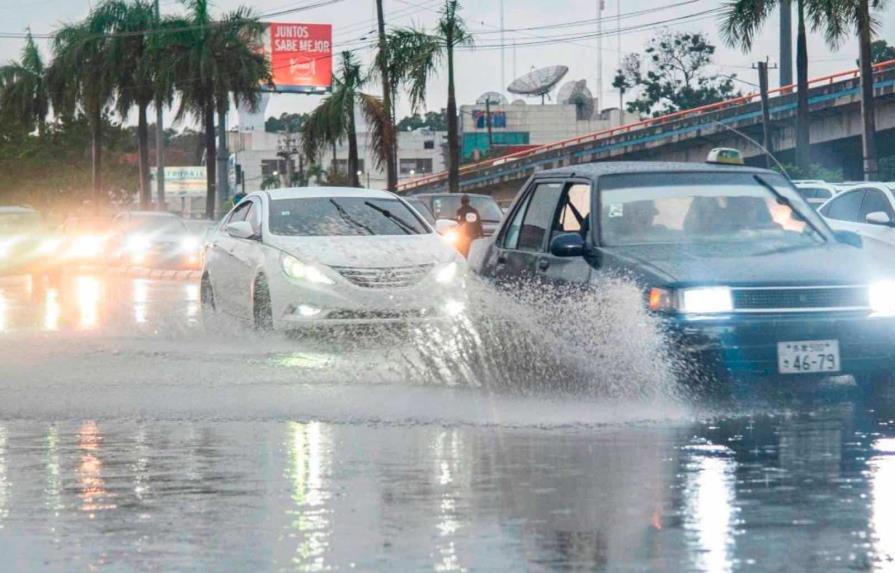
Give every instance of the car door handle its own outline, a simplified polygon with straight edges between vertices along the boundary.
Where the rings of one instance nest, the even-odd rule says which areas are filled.
[[[545,258],[541,258],[540,260],[539,258],[537,265],[539,270],[544,271],[546,271],[550,266],[550,262],[549,260]]]

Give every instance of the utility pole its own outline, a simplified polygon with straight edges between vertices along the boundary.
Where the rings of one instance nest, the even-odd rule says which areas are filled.
[[[873,69],[871,61],[872,21],[868,0],[859,0],[858,21],[858,29],[860,50],[861,104],[862,120],[863,124],[862,135],[863,167],[865,181],[877,181],[879,174],[876,138],[875,102]]]
[[[597,52],[597,68],[596,89],[598,101],[598,106],[602,101],[603,79],[603,65],[602,42],[602,13],[604,6],[604,0],[596,0],[596,30]]]
[[[501,73],[501,84],[500,91],[502,92],[506,89],[505,72],[505,44],[504,29],[505,25],[504,14],[504,0],[500,0],[500,39],[501,67],[500,65]]]
[[[780,50],[779,59],[779,77],[780,87],[793,84],[792,68],[793,54],[792,37],[792,11],[791,0],[781,0],[779,3],[780,15],[779,46]]]
[[[380,73],[383,91],[383,106],[389,116],[389,120],[385,124],[382,137],[384,145],[388,148],[387,157],[387,189],[394,192],[397,188],[398,177],[397,170],[396,137],[391,98],[391,85],[388,70],[388,55],[383,8],[383,0],[376,0],[378,27],[378,40]]]
[[[166,210],[165,187],[165,152],[163,107],[162,94],[158,93],[155,100],[156,116],[156,163],[157,171],[156,175],[157,193],[157,209],[161,211]],[[160,28],[161,21],[159,0],[155,0],[155,7],[156,21]]]
[[[772,147],[770,118],[768,88],[768,72],[769,68],[767,59],[764,61],[759,61],[752,68],[757,69],[759,77],[759,83],[762,111],[763,135],[763,145],[765,149],[766,161],[766,166],[771,169],[773,160],[771,156],[773,152]]]

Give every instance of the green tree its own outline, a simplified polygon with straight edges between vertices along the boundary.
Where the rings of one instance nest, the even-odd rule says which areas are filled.
[[[866,180],[875,180],[878,176],[875,111],[874,106],[874,81],[873,72],[874,54],[872,37],[880,25],[873,12],[884,8],[885,0],[819,0],[821,17],[816,18],[823,27],[827,42],[833,49],[837,48],[848,37],[855,33],[859,41],[861,81],[861,100],[863,125],[862,134],[862,141],[864,165],[864,175]]]
[[[895,46],[891,46],[883,39],[873,40],[871,44],[871,55],[872,63],[876,64],[892,60],[895,60]]]
[[[439,112],[428,111],[423,117],[418,113],[413,113],[412,115],[405,117],[398,123],[397,127],[399,131],[413,131],[419,129],[425,129],[433,131],[445,131],[447,128],[447,120],[446,111],[443,107]]]
[[[18,126],[27,132],[33,131],[36,126],[40,134],[44,132],[46,119],[49,112],[49,94],[46,83],[46,69],[42,58],[29,29],[26,38],[26,42],[19,61],[12,61],[0,68],[0,121],[10,125]]]
[[[628,111],[657,116],[713,103],[740,95],[735,89],[732,78],[709,73],[707,69],[711,64],[716,47],[709,43],[703,34],[666,31],[649,41],[642,57],[636,54],[629,55],[623,62],[623,69],[618,71],[612,86],[623,90],[639,89],[639,97],[627,103]]]
[[[102,172],[104,109],[113,99],[115,88],[112,69],[109,63],[109,37],[106,33],[106,23],[92,13],[85,21],[65,25],[57,31],[53,44],[53,60],[47,71],[47,82],[54,111],[58,116],[69,117],[81,109],[91,129],[92,183],[94,198],[99,201],[104,191]]]
[[[303,153],[312,165],[318,161],[324,149],[335,146],[338,142],[347,139],[349,150],[347,166],[347,178],[350,185],[359,187],[360,183],[358,174],[359,162],[355,110],[360,107],[372,129],[371,136],[372,144],[379,166],[387,160],[387,151],[383,135],[384,125],[390,122],[390,115],[379,98],[361,91],[365,82],[360,65],[352,53],[346,50],[341,55],[340,67],[333,81],[332,94],[323,100],[310,114],[302,129],[302,143]],[[333,157],[332,172],[336,172],[335,153]]]
[[[447,61],[447,110],[448,180],[450,192],[459,192],[460,145],[459,140],[459,120],[455,90],[455,68],[454,64],[455,48],[472,45],[472,38],[460,13],[461,7],[459,0],[445,0],[440,12],[440,17],[434,33],[428,33],[424,30],[410,28],[394,30],[391,34],[389,51],[394,63],[394,68],[400,72],[395,74],[407,87],[412,109],[416,109],[425,104],[427,83],[443,59]]]
[[[308,113],[287,113],[283,112],[279,117],[269,117],[265,123],[265,132],[278,133],[286,131],[293,133],[299,133],[304,124],[308,119]]]

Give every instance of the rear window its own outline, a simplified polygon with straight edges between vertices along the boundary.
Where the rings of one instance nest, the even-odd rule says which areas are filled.
[[[457,216],[457,212],[461,205],[461,194],[446,196],[437,196],[432,198],[432,213],[436,219],[447,219],[454,220]],[[470,196],[470,205],[477,210],[483,221],[494,222],[498,222],[502,219],[503,213],[495,200],[490,197],[474,196]]]
[[[408,235],[425,234],[430,232],[418,215],[398,199],[373,199],[361,197],[323,197],[319,198],[284,199],[271,201],[269,230],[276,235],[297,236],[353,236],[376,235]]]
[[[428,222],[432,225],[435,225],[436,221],[431,212],[425,204],[421,201],[417,199],[404,199],[409,204]]]

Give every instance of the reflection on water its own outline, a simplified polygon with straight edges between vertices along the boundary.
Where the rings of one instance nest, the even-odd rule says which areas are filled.
[[[100,451],[103,438],[100,433],[96,421],[87,421],[81,427],[79,433],[79,446],[82,452],[78,469],[78,474],[82,503],[82,510],[89,513],[90,519],[94,518],[96,511],[115,509],[115,504],[110,501],[111,495],[106,489],[106,484],[103,475],[103,465]]]
[[[869,462],[872,503],[871,519],[873,548],[877,560],[895,567],[895,439],[889,438],[876,440],[872,448],[878,453]]]
[[[45,504],[48,510],[53,514],[58,516],[58,512],[63,509],[62,492],[63,488],[59,449],[59,434],[56,426],[51,426],[48,431],[45,441],[46,446],[44,463],[46,468],[46,481],[44,494]]]
[[[83,276],[76,277],[75,286],[76,294],[80,316],[80,320],[79,324],[82,329],[91,329],[98,326],[98,320],[99,304],[101,296],[101,288],[99,280],[95,277]]]
[[[330,533],[330,510],[327,505],[331,495],[326,478],[330,470],[331,444],[328,434],[328,429],[318,422],[305,423],[289,423],[289,437],[288,448],[291,465],[288,470],[288,477],[292,485],[292,499],[294,506],[286,512],[291,517],[290,536],[298,539],[293,562],[300,571],[322,571],[327,569],[325,559]]]
[[[731,571],[733,566],[731,558],[734,552],[735,496],[735,461],[729,449],[715,446],[695,446],[688,449],[692,456],[688,463],[685,491],[685,529],[689,532],[688,539],[693,546],[693,552],[696,568],[701,571],[718,572]]]
[[[457,429],[438,431],[434,445],[434,461],[440,497],[437,513],[437,533],[435,570],[443,572],[454,571],[466,571],[467,569],[461,565],[454,539],[461,526],[457,513],[458,496],[456,491],[458,486],[455,482],[457,471],[462,458],[460,434]]]
[[[4,529],[4,524],[9,512],[8,508],[9,498],[9,493],[10,485],[8,480],[6,460],[7,440],[7,431],[5,427],[0,424],[0,530]]]

